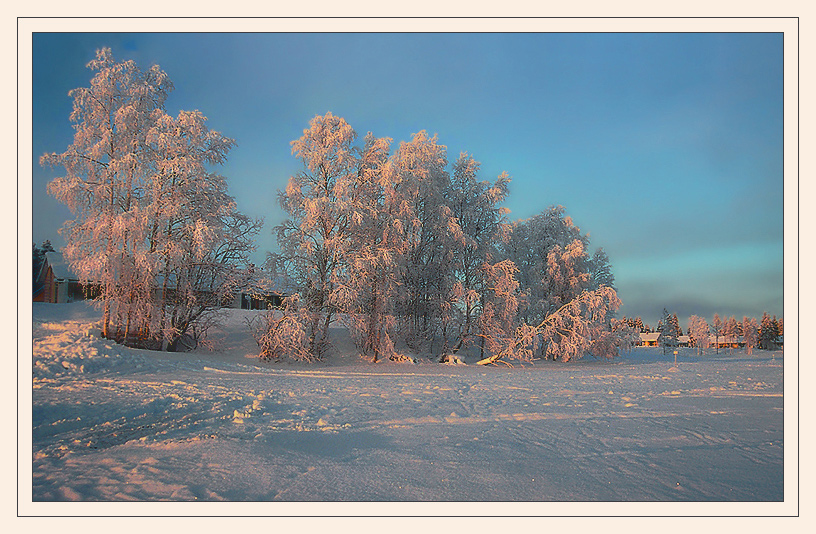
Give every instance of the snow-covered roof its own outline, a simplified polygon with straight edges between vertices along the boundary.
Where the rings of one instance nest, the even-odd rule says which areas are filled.
[[[657,341],[661,334],[658,332],[654,332],[652,333],[640,333],[641,342],[642,341],[646,342],[647,341]]]
[[[239,288],[240,292],[262,295],[268,294],[287,295],[292,294],[295,290],[293,282],[283,275],[274,274],[264,271],[258,271],[243,286]]]
[[[78,280],[78,277],[73,272],[65,261],[61,253],[57,252],[46,252],[45,257],[48,264],[51,268],[56,279],[65,280]]]
[[[680,335],[682,336],[678,336],[677,341],[681,343],[688,343],[691,341],[689,336],[687,335]]]

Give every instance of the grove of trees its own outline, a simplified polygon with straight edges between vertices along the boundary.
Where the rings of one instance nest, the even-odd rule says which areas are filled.
[[[492,181],[479,178],[480,163],[464,152],[450,164],[446,147],[423,130],[393,147],[393,140],[368,134],[358,144],[358,135],[344,119],[329,113],[314,117],[299,139],[292,142],[292,153],[302,161],[302,169],[279,195],[279,204],[289,217],[276,228],[281,252],[269,255],[269,268],[296,282],[299,298],[277,313],[287,320],[268,320],[258,339],[299,339],[299,345],[289,347],[290,358],[319,358],[330,349],[329,326],[338,319],[345,324],[360,353],[373,361],[406,359],[404,351],[450,358],[470,346],[489,362],[513,358],[525,361],[545,357],[567,361],[588,354],[612,358],[621,347],[611,321],[619,304],[609,261],[604,251],[588,252],[589,240],[558,205],[528,220],[509,222],[501,203],[508,196],[510,178],[505,172]]]
[[[452,361],[463,349],[479,355],[480,364],[544,358],[566,361],[589,355],[610,359],[652,328],[640,319],[614,318],[620,304],[609,259],[602,247],[590,252],[590,238],[575,225],[562,206],[550,206],[529,219],[512,221],[502,204],[508,198],[510,178],[506,172],[489,181],[480,177],[480,163],[465,152],[450,161],[446,146],[423,130],[398,143],[369,133],[361,138],[343,118],[328,113],[313,118],[291,149],[303,166],[277,198],[287,219],[275,228],[280,251],[269,255],[266,273],[289,280],[295,289],[278,309],[265,313],[251,326],[263,359],[319,360],[331,351],[330,326],[343,324],[360,354],[372,361],[409,359],[411,353]],[[90,86],[72,90],[74,139],[64,152],[42,155],[42,165],[64,168],[65,174],[48,183],[48,192],[69,207],[74,217],[64,225],[64,257],[81,281],[99,289],[98,302],[103,312],[102,336],[130,346],[175,351],[199,342],[218,311],[238,290],[258,282],[259,271],[248,262],[261,223],[240,213],[223,177],[212,170],[225,162],[236,141],[210,129],[200,111],[180,111],[176,117],[167,114],[164,104],[174,85],[157,65],[144,72],[132,61],[116,62],[109,49],[101,49],[88,66],[94,73]],[[782,323],[765,315],[759,325],[754,319],[691,318],[688,331],[697,344],[709,335],[743,335],[748,347],[772,347],[781,333]],[[682,333],[676,317],[665,310],[657,328],[671,345]],[[35,271],[47,249],[34,248]]]
[[[448,357],[470,345],[493,362],[502,357],[575,359],[587,353],[612,358],[620,345],[612,328],[612,316],[619,305],[607,256],[600,249],[591,257],[588,240],[558,206],[530,219],[510,223],[501,204],[508,194],[509,176],[504,172],[492,182],[479,179],[479,162],[464,152],[450,165],[446,147],[423,131],[394,147],[391,139],[366,135],[360,144],[356,133],[346,121],[329,113],[315,117],[291,150],[304,166],[278,198],[288,219],[276,228],[281,252],[269,256],[270,270],[291,280],[298,290],[253,328],[263,358],[319,359],[330,349],[329,326],[342,320],[361,353],[372,360],[405,358],[399,350]],[[65,174],[48,183],[48,192],[67,205],[75,217],[64,225],[64,257],[83,282],[99,287],[98,301],[103,311],[102,336],[130,346],[173,351],[200,340],[214,312],[256,273],[247,261],[260,223],[241,214],[227,191],[226,179],[210,169],[223,163],[236,142],[207,127],[205,117],[198,110],[170,116],[164,108],[173,83],[157,65],[144,72],[132,61],[116,62],[109,49],[102,49],[88,66],[94,73],[90,86],[72,90],[74,140],[64,152],[42,155],[41,165],[65,168]]]

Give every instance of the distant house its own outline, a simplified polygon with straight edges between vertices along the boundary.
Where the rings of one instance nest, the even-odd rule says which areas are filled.
[[[41,262],[39,272],[35,273],[34,277],[33,294],[33,302],[56,302],[56,289],[54,281],[54,274],[53,269],[46,258]]]
[[[661,334],[660,332],[655,332],[651,333],[640,333],[640,340],[639,345],[642,346],[654,347],[658,346],[659,339]]]
[[[285,295],[281,293],[275,292],[258,293],[241,291],[236,293],[234,299],[229,307],[243,309],[268,309],[281,307]]]
[[[94,292],[92,287],[88,287],[81,283],[76,275],[72,272],[59,252],[46,252],[33,289],[33,302],[63,303],[83,300],[93,296]]]
[[[682,335],[677,337],[678,346],[683,347],[687,347],[691,346],[691,340],[690,336],[686,335]]]
[[[273,276],[267,273],[259,273],[259,276],[255,277],[244,286],[234,293],[233,301],[227,306],[231,308],[246,309],[264,309],[281,308],[284,298],[293,293],[292,284],[288,280],[278,276]]]
[[[82,284],[79,279],[65,262],[61,254],[56,252],[47,252],[45,256],[36,279],[33,290],[33,302],[61,303],[72,302],[96,297],[99,293],[99,289],[92,285]],[[248,284],[234,293],[226,302],[222,301],[222,306],[230,308],[247,309],[267,309],[281,307],[283,299],[292,292],[286,289],[289,285],[278,279],[263,284]],[[161,298],[164,290],[171,297],[174,289],[157,287],[153,291],[156,299]]]
[[[743,341],[741,336],[727,336],[721,335],[719,336],[711,335],[709,339],[710,345],[711,347],[720,348],[738,348],[744,345],[744,341]]]

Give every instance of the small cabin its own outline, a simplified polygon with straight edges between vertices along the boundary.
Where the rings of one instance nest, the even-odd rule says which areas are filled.
[[[658,345],[659,339],[661,334],[658,332],[654,332],[650,333],[640,333],[640,339],[639,346],[655,347],[659,346]]]
[[[283,294],[276,292],[255,293],[239,292],[236,296],[235,300],[230,307],[254,310],[280,308],[284,298]]]
[[[284,299],[294,293],[294,286],[287,277],[263,271],[253,271],[249,280],[234,292],[232,301],[226,306],[232,308],[254,310],[276,309],[282,307]]]

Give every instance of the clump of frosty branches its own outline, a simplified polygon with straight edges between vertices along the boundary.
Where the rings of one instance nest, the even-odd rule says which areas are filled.
[[[299,296],[295,294],[284,299],[281,308],[276,310],[269,310],[252,319],[246,320],[253,336],[260,349],[259,358],[265,361],[280,361],[286,359],[310,362],[317,359],[309,349],[309,337],[307,333],[307,326],[311,318],[307,309],[300,305]]]
[[[542,322],[535,326],[522,323],[516,330],[515,336],[506,345],[491,356],[480,361],[479,364],[491,364],[501,360],[514,359],[525,362],[532,361],[539,345],[543,344],[544,353],[549,357],[563,361],[581,358],[587,353],[606,358],[611,358],[617,355],[622,343],[615,332],[611,331],[605,320],[606,316],[620,306],[620,301],[614,289],[607,286],[602,286],[595,290],[584,291],[577,297],[546,317]]]

